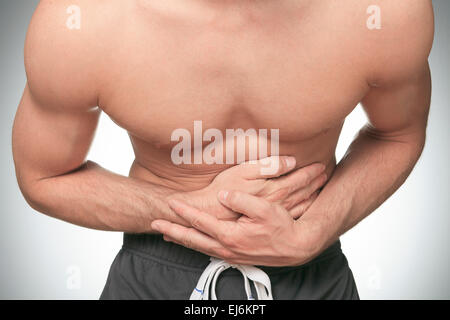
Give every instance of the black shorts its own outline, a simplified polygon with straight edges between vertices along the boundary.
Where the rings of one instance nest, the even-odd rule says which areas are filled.
[[[124,242],[111,267],[106,284],[102,293],[100,299],[167,299],[188,300],[204,270],[210,261],[208,256],[201,253],[176,244],[164,241],[161,235],[145,234],[124,234]],[[313,260],[301,266],[289,267],[275,267],[257,266],[267,273],[271,281],[273,299],[293,300],[298,299],[359,299],[355,281],[346,259],[341,249],[340,241],[337,241]],[[242,275],[237,269],[229,268],[223,272],[217,282],[216,289],[217,298],[226,300],[247,299]]]

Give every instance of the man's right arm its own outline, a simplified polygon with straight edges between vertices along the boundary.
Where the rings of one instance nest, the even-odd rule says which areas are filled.
[[[93,139],[101,110],[97,108],[99,83],[97,77],[99,70],[91,62],[99,51],[97,41],[92,35],[96,30],[96,25],[87,25],[78,30],[69,30],[65,24],[67,17],[65,8],[71,3],[64,1],[42,1],[34,15],[30,25],[25,46],[25,64],[28,81],[15,118],[12,137],[14,162],[19,186],[27,202],[35,209],[50,216],[89,228],[114,231],[137,232],[150,232],[150,222],[159,215],[170,216],[179,220],[168,207],[166,201],[161,200],[172,191],[140,180],[115,174],[90,161],[86,161],[86,156]]]
[[[13,130],[13,152],[18,182],[25,199],[36,210],[56,218],[85,227],[103,230],[133,232],[151,232],[150,224],[155,215],[167,214],[176,218],[163,199],[170,191],[143,181],[119,175],[104,169],[92,161],[84,161],[92,140],[100,112],[99,110],[82,108],[69,112],[63,109],[53,109],[47,105],[36,102],[27,84],[21,103],[17,112]]]

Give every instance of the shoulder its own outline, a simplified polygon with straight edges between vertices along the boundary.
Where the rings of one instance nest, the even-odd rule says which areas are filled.
[[[401,1],[379,0],[376,5],[370,5],[371,1],[365,1],[368,7],[367,14],[367,19],[371,19],[371,15],[378,15],[380,25],[379,28],[369,28],[371,21],[367,21],[366,28],[364,32],[363,44],[367,50],[367,55],[370,61],[370,77],[369,82],[389,82],[401,81],[423,71],[428,59],[429,54],[432,46],[434,34],[434,21],[433,10],[431,0],[415,0]]]
[[[96,105],[99,86],[99,73],[103,53],[102,48],[106,26],[103,18],[109,16],[103,11],[106,7],[103,1],[77,0],[41,0],[33,16],[27,33],[24,52],[25,60],[25,66],[29,88],[34,98],[48,106],[66,107],[70,108],[91,107]]]

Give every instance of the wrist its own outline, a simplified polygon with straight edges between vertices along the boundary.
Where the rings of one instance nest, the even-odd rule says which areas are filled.
[[[300,265],[305,263],[313,259],[320,254],[323,250],[327,248],[329,241],[330,243],[331,238],[324,227],[320,221],[313,219],[304,219],[300,218],[294,222],[296,231],[295,233],[296,237],[294,241],[298,250],[296,251],[297,255],[296,259],[297,259]]]
[[[165,202],[167,203],[171,201],[172,200],[176,200],[184,202],[190,204],[192,204],[194,198],[195,200],[197,193],[197,191],[175,191],[175,192],[168,194],[164,197]]]

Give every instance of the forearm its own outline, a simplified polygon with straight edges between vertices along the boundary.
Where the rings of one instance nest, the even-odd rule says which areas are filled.
[[[332,177],[310,208],[299,221],[309,221],[311,226],[317,229],[317,233],[321,235],[320,247],[324,248],[332,243],[341,235],[354,226],[371,213],[395,192],[404,182],[412,170],[422,151],[425,138],[424,130],[419,130],[407,136],[396,137],[381,136],[366,126],[360,132],[349,148],[346,154],[337,167]]]
[[[76,171],[59,176],[39,180],[34,183],[30,195],[27,200],[32,207],[38,211],[48,215],[74,224],[93,229],[139,233],[152,232],[150,225],[153,220],[159,217],[174,215],[164,199],[172,190],[153,185],[144,181],[115,174],[92,162],[88,162]]]

